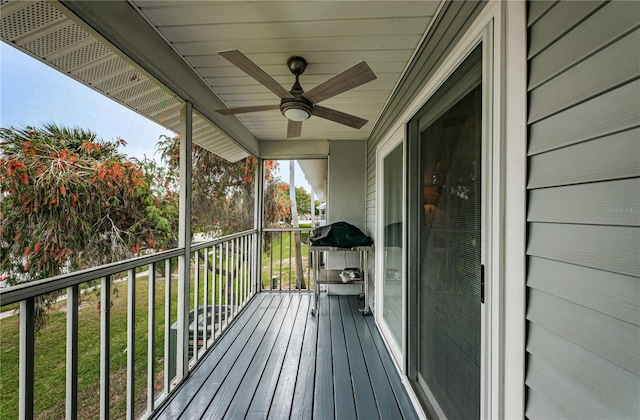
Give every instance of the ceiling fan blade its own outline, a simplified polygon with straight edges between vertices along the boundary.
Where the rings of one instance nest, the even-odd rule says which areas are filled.
[[[289,120],[288,123],[287,134],[287,138],[301,137],[302,127],[302,121],[293,121]]]
[[[281,98],[293,98],[292,94],[288,91],[274,79],[238,50],[229,50],[217,53],[229,61],[243,71],[266,87]]]
[[[303,97],[315,104],[334,96],[369,82],[376,79],[377,77],[370,68],[367,63],[363,61],[325,81],[303,94]]]
[[[280,109],[280,105],[270,105],[252,106],[232,108],[220,109],[214,111],[218,113],[224,115],[232,115],[236,114],[256,112]]]
[[[332,121],[345,125],[358,129],[362,128],[368,121],[359,117],[339,111],[333,109],[320,106],[316,105],[313,111],[313,115]]]

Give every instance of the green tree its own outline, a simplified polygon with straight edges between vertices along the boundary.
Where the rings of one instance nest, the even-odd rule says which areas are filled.
[[[303,187],[296,187],[295,190],[296,207],[299,214],[310,214],[311,210],[311,194]],[[317,208],[320,204],[321,201],[315,200],[315,214],[319,216],[319,211]],[[284,195],[289,196],[289,189],[287,184]]]
[[[290,200],[288,194],[289,189],[288,184],[284,183],[277,177],[267,181],[266,180],[264,192],[264,208],[265,216],[264,223],[266,227],[277,227],[280,221],[284,222],[289,219],[291,215]]]
[[[296,203],[298,211],[298,213],[303,214],[309,214],[311,211],[311,195],[302,187],[296,187],[295,190]]]
[[[254,228],[254,217],[255,178],[258,160],[250,156],[238,162],[230,162],[197,145],[192,146],[192,217],[191,221],[193,233],[210,233],[216,237]],[[277,161],[265,161],[265,190],[264,205],[266,226],[273,226],[289,214],[289,202],[286,194],[288,186],[280,181],[274,174],[277,168]],[[159,144],[159,152],[176,178],[179,170],[179,151],[180,137],[161,136]]]
[[[160,187],[168,180],[161,180],[162,172],[148,161],[129,159],[118,149],[126,144],[125,140],[105,141],[97,137],[95,133],[77,128],[69,129],[50,124],[40,128],[0,128],[0,259],[0,270],[9,274],[9,284],[41,279],[84,268],[96,266],[134,256],[145,250],[157,250],[176,245],[177,207],[175,190]],[[36,320],[39,327],[44,326],[46,310],[55,295],[39,297],[36,307]]]
[[[0,165],[2,198],[0,202],[0,233],[3,239],[0,248],[0,268],[10,273],[10,284],[22,280],[36,280],[56,275],[68,270],[75,270],[111,262],[135,255],[145,248],[158,249],[175,244],[174,221],[175,214],[174,193],[158,194],[151,187],[157,182],[142,162],[129,159],[117,149],[127,143],[121,139],[111,142],[98,139],[95,133],[77,128],[71,129],[46,124],[43,128],[0,128]]]

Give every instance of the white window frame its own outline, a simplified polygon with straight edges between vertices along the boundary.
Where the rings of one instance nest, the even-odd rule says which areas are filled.
[[[481,42],[483,46],[483,119],[486,125],[483,135],[483,155],[488,159],[484,162],[491,176],[483,190],[491,200],[485,208],[490,214],[484,214],[483,232],[488,232],[487,255],[482,255],[486,270],[485,301],[483,312],[481,387],[481,418],[522,418],[524,414],[526,279],[526,145],[527,77],[526,0],[505,1],[492,0],[483,10],[431,79],[406,107],[382,141],[387,142],[399,134],[412,118],[453,72],[471,50]],[[401,363],[398,369],[420,416],[424,417],[417,399],[410,386]],[[406,321],[403,320],[403,362],[406,358]],[[378,200],[376,215],[380,214],[380,205]],[[490,110],[490,119],[485,113]]]
[[[403,153],[402,184],[402,208],[401,213],[403,217],[402,246],[402,261],[401,276],[402,328],[400,342],[400,347],[393,339],[393,334],[383,318],[384,276],[383,255],[383,247],[378,245],[375,260],[375,270],[377,274],[375,280],[376,299],[374,312],[377,325],[394,361],[399,372],[403,372],[406,361],[407,318],[406,307],[407,296],[406,267],[406,222],[405,218],[406,212],[406,152],[404,131],[401,127],[392,135],[384,139],[376,148],[376,238],[384,238],[384,223],[382,205],[384,198],[384,159],[397,147],[401,144]]]

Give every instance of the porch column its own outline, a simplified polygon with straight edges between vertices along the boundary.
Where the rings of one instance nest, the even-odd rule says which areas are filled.
[[[177,378],[182,379],[188,375],[189,333],[189,299],[190,277],[191,213],[192,179],[192,118],[193,108],[191,103],[187,102],[181,112],[180,155],[179,160],[179,213],[178,246],[185,251],[178,258],[178,290],[177,315],[178,319],[177,340],[176,368]]]
[[[256,166],[255,187],[255,195],[254,199],[255,203],[254,220],[254,227],[257,231],[257,236],[255,246],[255,274],[256,278],[254,279],[255,291],[260,292],[262,288],[261,274],[262,272],[262,251],[264,215],[264,160],[258,157],[258,162]]]

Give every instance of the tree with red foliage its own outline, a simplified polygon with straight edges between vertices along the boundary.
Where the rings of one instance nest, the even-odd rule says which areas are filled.
[[[255,179],[258,160],[251,156],[237,162],[230,162],[197,145],[192,146],[192,185],[191,222],[193,233],[206,233],[215,236],[222,236],[254,228]],[[289,186],[273,175],[279,165],[274,161],[265,161],[264,220],[266,226],[275,226],[278,221],[287,217],[290,211],[289,200],[286,194]],[[179,170],[179,151],[180,137],[161,136],[159,147],[163,159],[176,178]]]
[[[77,128],[71,129],[46,124],[43,128],[0,128],[0,269],[9,273],[9,284],[40,279],[83,268],[95,266],[138,255],[144,249],[158,250],[175,245],[177,227],[177,195],[170,189],[162,190],[157,187],[164,181],[157,178],[158,173],[143,162],[128,158],[118,150],[127,143],[122,139],[109,142],[98,138],[95,133]]]

